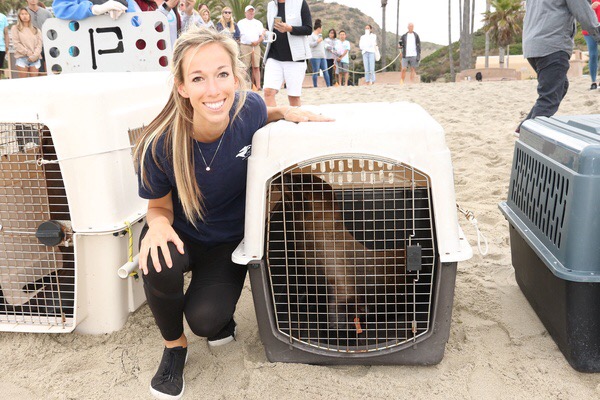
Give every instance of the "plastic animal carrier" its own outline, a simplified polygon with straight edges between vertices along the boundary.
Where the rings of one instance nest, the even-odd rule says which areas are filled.
[[[442,359],[449,333],[457,263],[471,257],[472,252],[457,222],[451,160],[442,128],[419,106],[407,102],[320,106],[318,111],[336,118],[336,122],[296,124],[281,121],[263,128],[254,136],[249,164],[245,238],[234,254],[234,262],[248,264],[260,334],[270,361],[333,364],[435,364]]]
[[[138,308],[145,299],[140,278],[132,277],[121,279],[116,272],[121,266],[132,267],[147,203],[137,196],[137,181],[132,158],[132,145],[144,126],[160,111],[168,95],[167,72],[138,72],[131,73],[76,74],[2,81],[0,103],[0,331],[68,332],[77,328],[80,332],[95,333],[110,332],[121,328],[130,312]]]
[[[518,285],[570,364],[577,370],[585,372],[600,372],[600,115],[590,116],[539,118],[525,122],[521,129],[520,138],[516,143],[507,201],[500,203],[500,208],[509,223],[513,267]]]

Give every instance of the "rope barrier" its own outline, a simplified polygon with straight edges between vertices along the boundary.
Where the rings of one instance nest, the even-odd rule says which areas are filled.
[[[399,53],[389,64],[385,66],[378,70],[374,71],[374,73],[382,72],[397,61],[400,56],[401,58],[401,53]],[[361,75],[365,75],[367,73],[363,71],[346,70],[343,72],[347,72]],[[318,70],[317,72],[307,73],[306,76],[311,76],[319,73]],[[324,73],[335,66],[335,64],[325,70],[320,70]]]

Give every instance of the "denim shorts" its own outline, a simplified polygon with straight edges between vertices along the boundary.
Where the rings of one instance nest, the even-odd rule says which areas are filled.
[[[41,61],[39,58],[38,60],[34,62],[30,62],[27,57],[16,58],[16,66],[18,67],[25,68],[34,67],[38,70],[41,66]]]
[[[349,63],[343,62],[339,62],[338,65],[338,73],[344,73],[349,72]]]

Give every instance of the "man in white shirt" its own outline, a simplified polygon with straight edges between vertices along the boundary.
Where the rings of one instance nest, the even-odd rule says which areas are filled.
[[[246,18],[241,20],[237,23],[240,33],[240,48],[241,60],[247,67],[252,69],[251,75],[253,84],[257,90],[261,90],[260,64],[261,54],[260,44],[265,38],[264,34],[265,30],[263,24],[258,20],[254,18],[255,14],[255,9],[251,4],[245,7],[245,14]]]
[[[402,58],[401,83],[404,83],[407,67],[410,67],[410,81],[414,83],[416,79],[416,68],[419,64],[421,56],[421,44],[419,36],[414,30],[414,23],[408,23],[408,31],[400,38],[399,46],[402,50]]]

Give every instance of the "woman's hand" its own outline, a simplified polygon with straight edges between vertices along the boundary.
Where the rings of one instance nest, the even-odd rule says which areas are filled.
[[[143,271],[144,275],[148,275],[148,267],[147,263],[148,257],[150,254],[156,272],[161,272],[162,268],[159,259],[159,254],[158,250],[160,249],[163,255],[167,268],[172,268],[173,265],[168,246],[168,242],[174,242],[180,254],[184,254],[184,244],[168,221],[154,221],[150,227],[141,243],[139,255],[139,268]]]
[[[274,27],[274,29],[282,33],[291,32],[292,30],[292,26],[286,23],[282,22],[275,22]]]
[[[330,122],[335,121],[335,119],[318,114],[312,112],[298,107],[290,107],[283,113],[283,119],[290,122],[326,122]]]

